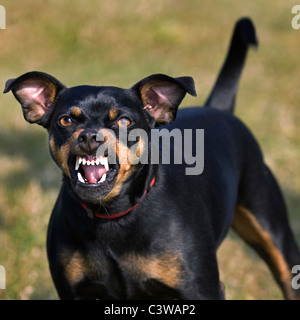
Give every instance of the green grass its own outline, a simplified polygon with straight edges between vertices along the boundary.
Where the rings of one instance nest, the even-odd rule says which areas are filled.
[[[28,71],[39,70],[50,73],[69,86],[80,84],[113,85],[129,87],[143,77],[153,73],[165,73],[172,76],[189,75],[195,78],[198,98],[187,97],[182,105],[200,104],[206,99],[224,58],[235,20],[243,16],[251,16],[256,25],[260,44],[259,49],[250,52],[242,79],[235,112],[253,131],[263,148],[266,160],[279,180],[286,198],[294,231],[300,244],[300,174],[300,128],[298,124],[300,113],[300,101],[299,78],[300,70],[298,41],[300,32],[291,28],[291,9],[295,1],[281,1],[275,4],[270,0],[244,2],[237,0],[220,1],[140,0],[86,1],[58,0],[36,1],[4,0],[0,3],[5,6],[7,14],[7,30],[0,30],[0,80],[3,89],[6,80]],[[0,290],[0,299],[57,299],[49,273],[45,250],[45,242],[48,219],[57,195],[61,177],[60,173],[48,155],[47,136],[43,128],[25,123],[19,106],[11,94],[0,96],[0,265],[5,266],[7,274],[7,290]],[[221,248],[219,254],[222,280],[225,284],[227,299],[280,299],[281,295],[264,263],[232,233]]]

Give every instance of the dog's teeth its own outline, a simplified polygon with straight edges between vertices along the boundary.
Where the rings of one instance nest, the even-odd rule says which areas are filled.
[[[77,157],[75,166],[75,170],[78,170],[81,163],[83,165],[89,165],[87,166],[94,165],[100,165],[100,164],[104,166],[107,171],[109,170],[108,162],[107,157],[102,157],[102,156],[92,160],[88,160],[84,158],[78,157]]]
[[[76,172],[79,168],[80,163],[79,165],[79,159],[81,158],[77,157],[75,167]]]
[[[108,160],[107,156],[106,158],[105,156],[104,161],[103,165],[104,165],[106,170],[109,171]]]
[[[78,180],[83,183],[85,183],[85,182],[81,174],[81,173],[78,172],[77,176],[78,174]]]
[[[105,174],[107,173],[103,174],[102,178],[100,179],[99,183],[101,183],[106,180],[106,178],[107,174]]]

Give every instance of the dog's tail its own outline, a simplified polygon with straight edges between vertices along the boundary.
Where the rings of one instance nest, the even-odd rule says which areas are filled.
[[[252,22],[249,18],[242,18],[237,22],[233,33],[229,50],[223,66],[214,86],[204,106],[206,106],[233,113],[234,109],[236,95],[240,77],[244,64],[246,58],[249,45],[257,46],[258,44],[254,26]]]

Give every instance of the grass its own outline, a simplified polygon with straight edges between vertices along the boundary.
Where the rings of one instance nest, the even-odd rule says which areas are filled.
[[[7,30],[0,30],[0,79],[3,88],[6,80],[28,71],[39,70],[52,74],[69,86],[80,84],[113,85],[129,87],[143,77],[153,73],[165,73],[172,76],[189,75],[195,77],[198,99],[187,97],[182,105],[200,104],[204,101],[212,86],[223,60],[235,21],[242,16],[250,16],[256,24],[260,46],[258,50],[250,52],[242,79],[237,102],[236,113],[256,135],[264,151],[266,161],[278,178],[286,198],[293,229],[300,245],[300,224],[299,220],[300,204],[300,129],[298,125],[300,109],[298,42],[300,32],[291,28],[291,7],[297,3],[288,0],[275,3],[270,0],[243,2],[236,0],[216,1],[142,0],[87,1],[56,0],[38,1],[3,0],[1,4],[5,6],[7,14]],[[56,293],[51,280],[46,259],[45,242],[48,219],[57,195],[60,182],[60,173],[48,155],[47,136],[43,129],[25,122],[18,105],[11,95],[2,95],[0,100],[0,265],[5,266],[7,275],[6,290],[0,290],[0,299],[57,299]],[[231,233],[219,251],[221,277],[226,286],[227,299],[281,299],[281,295],[268,270],[252,251]]]

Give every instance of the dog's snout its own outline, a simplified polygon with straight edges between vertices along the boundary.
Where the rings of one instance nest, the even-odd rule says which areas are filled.
[[[99,147],[100,143],[101,142],[97,141],[97,131],[93,130],[86,130],[82,132],[81,132],[79,136],[78,137],[78,143],[81,150],[88,154],[90,154],[94,153],[97,149]]]

